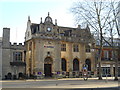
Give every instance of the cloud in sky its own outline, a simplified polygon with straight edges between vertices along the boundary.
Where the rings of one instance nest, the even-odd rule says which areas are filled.
[[[61,26],[73,27],[74,26],[74,22],[73,17],[69,10],[72,4],[75,0],[1,0],[0,3],[0,12],[3,12],[0,15],[0,38],[2,35],[2,31],[3,27],[7,27],[11,29],[10,33],[11,33],[10,41],[13,42],[24,42],[24,38],[27,25],[27,20],[29,15],[31,19],[32,24],[33,23],[40,23],[40,18],[42,17],[44,22],[44,20],[47,15],[49,11],[51,16],[53,20],[53,24],[55,21],[55,19],[57,19],[58,25]]]

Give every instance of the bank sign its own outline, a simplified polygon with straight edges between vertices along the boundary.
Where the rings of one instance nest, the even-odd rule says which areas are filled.
[[[54,48],[54,46],[48,45],[44,45],[44,48]]]

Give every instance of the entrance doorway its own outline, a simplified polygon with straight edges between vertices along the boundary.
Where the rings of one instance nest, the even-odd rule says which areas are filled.
[[[51,68],[51,64],[44,64],[44,71],[45,77],[51,77],[52,75]]]
[[[79,71],[79,60],[75,58],[73,61],[73,71]]]
[[[62,60],[62,64],[61,62],[62,71],[66,71],[67,70],[66,66],[67,68],[67,64],[65,59],[63,57]]]
[[[88,65],[88,71],[91,71],[91,60],[90,59],[86,59],[85,64]]]
[[[52,58],[48,57],[46,59],[45,57],[44,64],[44,71],[45,77],[52,77]]]

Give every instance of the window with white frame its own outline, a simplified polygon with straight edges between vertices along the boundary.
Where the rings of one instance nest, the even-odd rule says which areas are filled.
[[[79,45],[78,44],[74,44],[73,47],[73,52],[79,52]]]
[[[108,59],[109,57],[109,51],[105,50],[104,53],[104,58]]]
[[[111,60],[113,60],[114,56],[114,51],[112,51],[111,54]]]

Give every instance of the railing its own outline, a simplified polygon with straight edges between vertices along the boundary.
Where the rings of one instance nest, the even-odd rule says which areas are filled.
[[[110,58],[104,58],[100,59],[103,61],[114,61]]]
[[[63,77],[69,78],[70,77],[77,78],[82,77],[82,73],[83,75],[82,71],[72,71],[72,73],[63,71],[62,72]],[[88,77],[90,77],[94,76],[94,72],[90,71],[88,71]]]
[[[15,62],[10,62],[10,65],[15,66],[26,66],[26,63],[21,61],[13,61]]]

